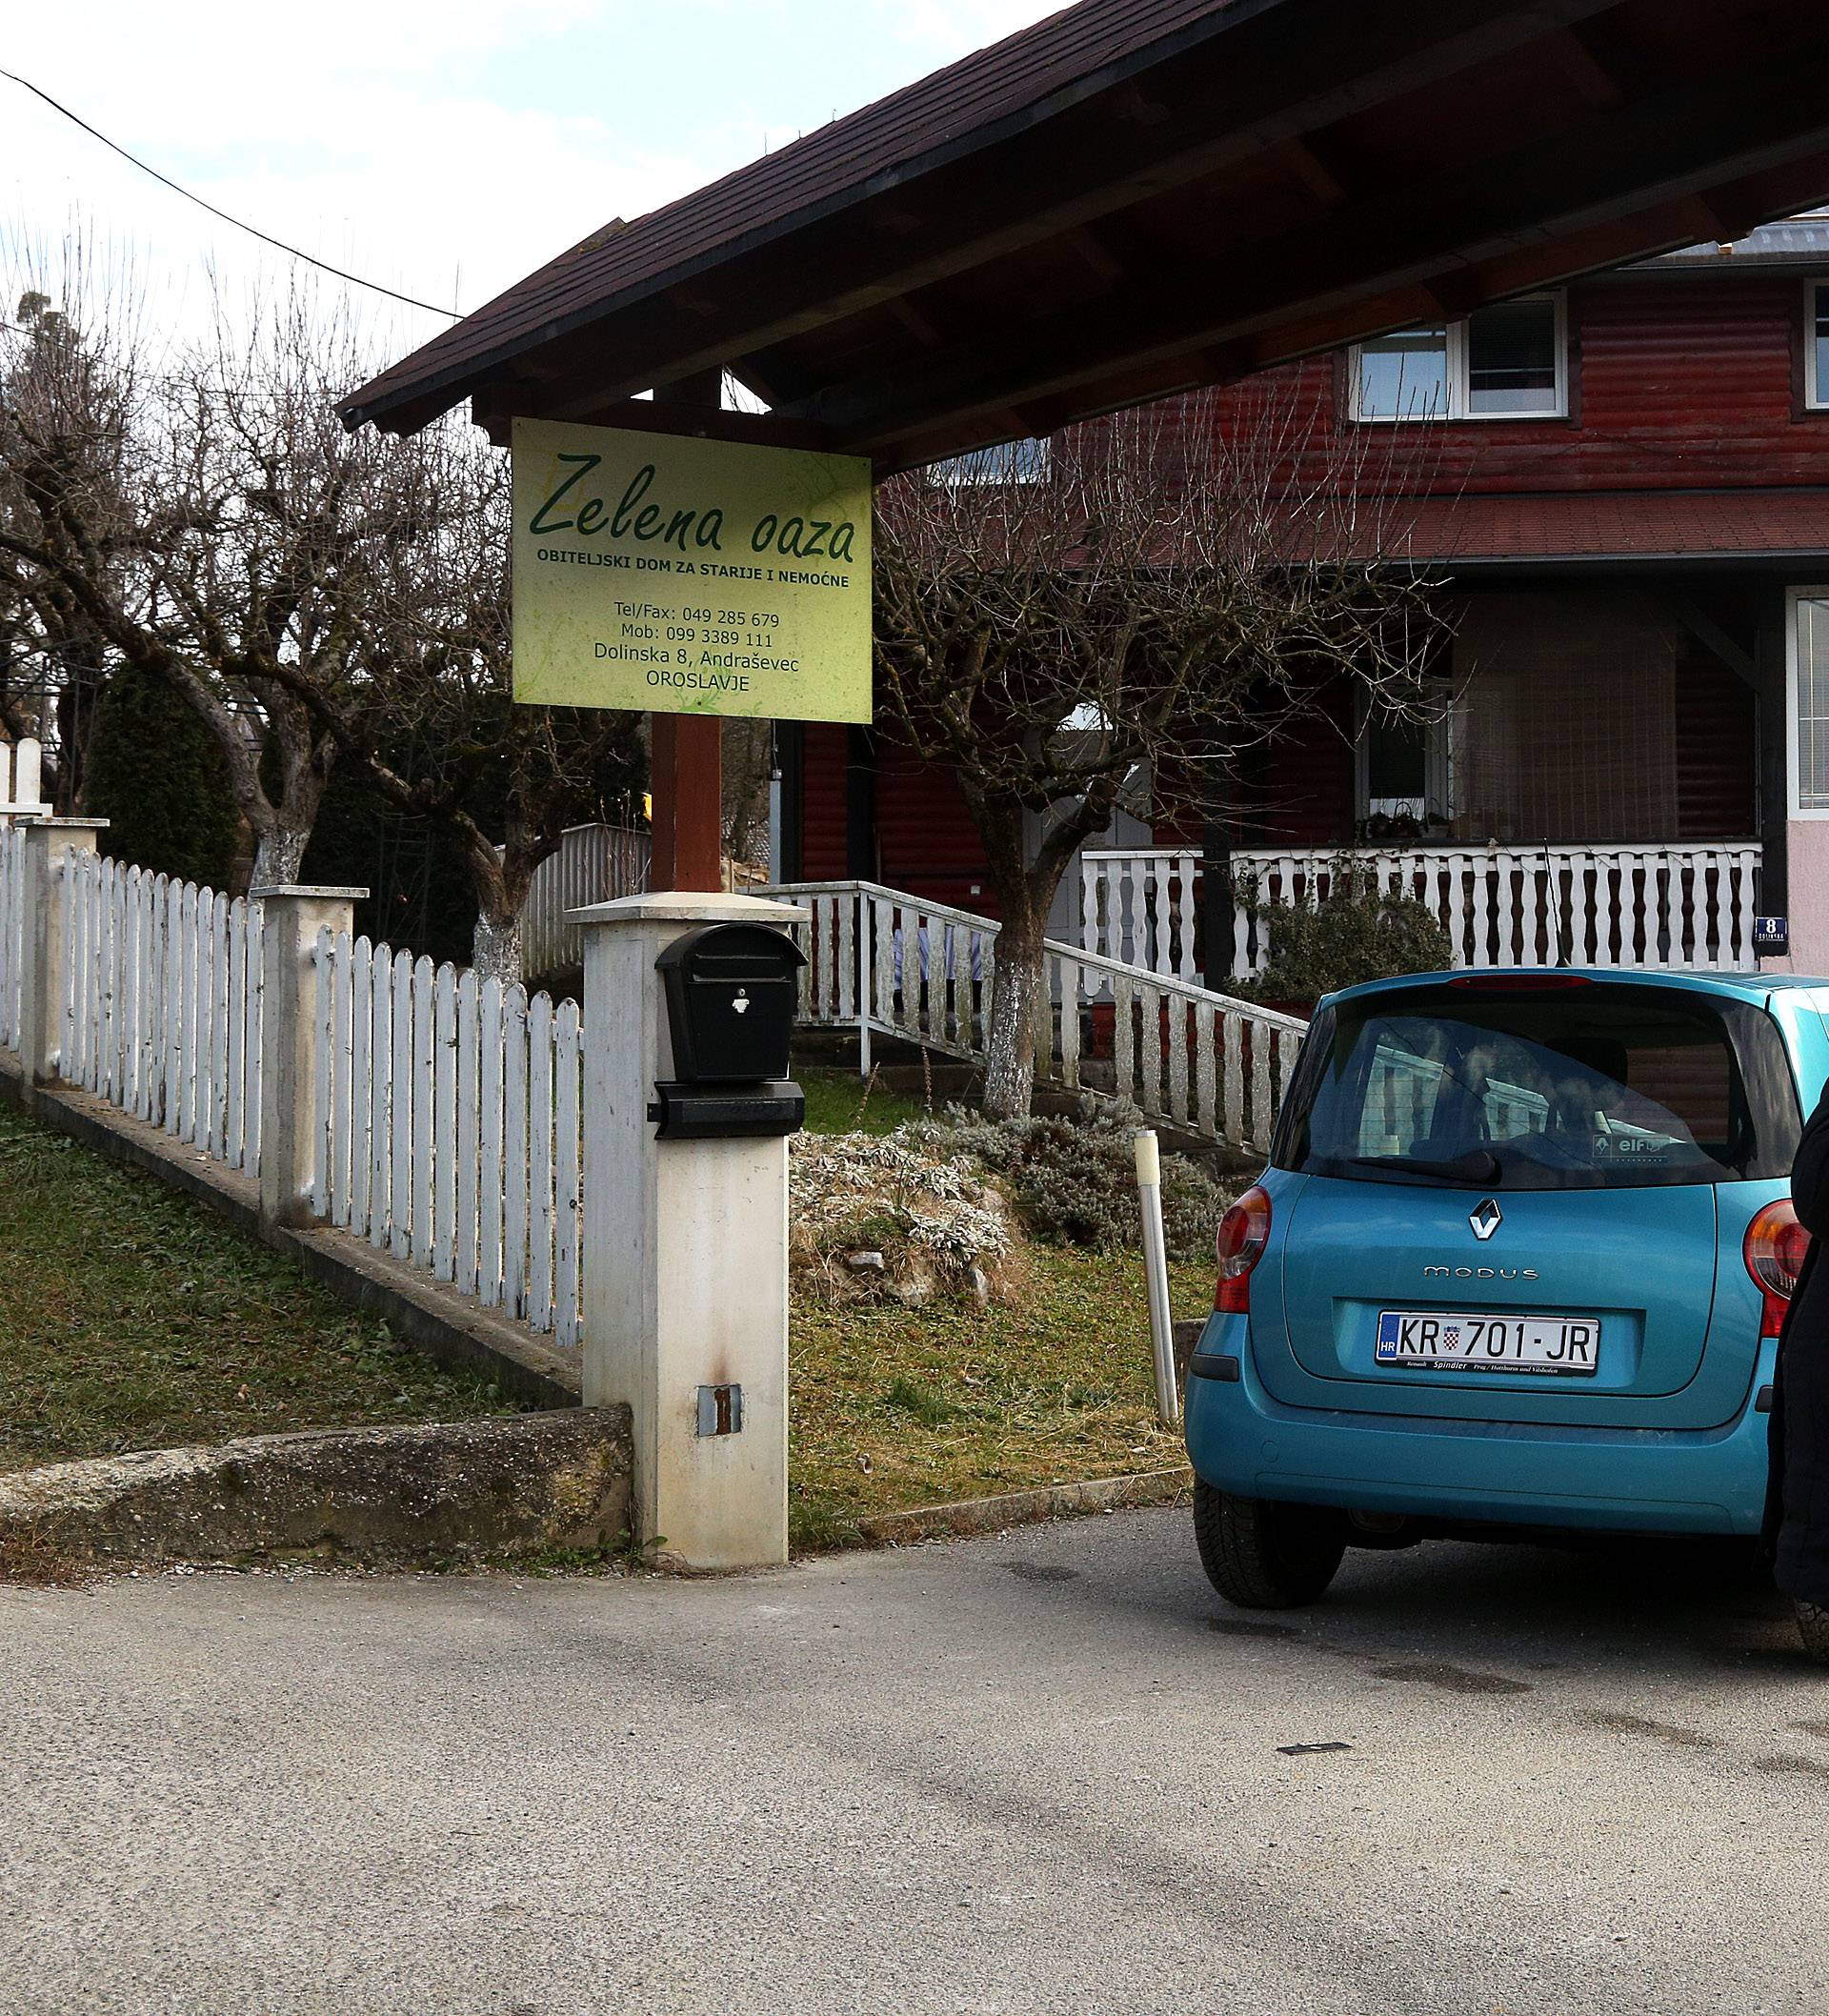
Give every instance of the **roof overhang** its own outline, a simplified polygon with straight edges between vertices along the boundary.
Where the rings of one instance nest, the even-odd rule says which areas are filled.
[[[866,454],[888,471],[1212,382],[1607,266],[1745,232],[1829,198],[1829,12],[1814,0],[1087,0],[636,222],[605,228],[384,373],[343,404],[344,419],[409,433],[465,399],[498,436],[510,414],[652,426],[656,408],[633,395],[725,367],[772,409],[748,433]],[[686,409],[666,423],[705,431]]]

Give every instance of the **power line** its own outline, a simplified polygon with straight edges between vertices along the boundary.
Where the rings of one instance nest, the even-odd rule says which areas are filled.
[[[336,277],[411,306],[460,320],[461,312],[424,302],[335,267],[272,236],[217,208],[129,151],[31,82],[10,71],[0,70],[0,75],[21,86],[145,173],[218,218],[291,256],[327,272]]]

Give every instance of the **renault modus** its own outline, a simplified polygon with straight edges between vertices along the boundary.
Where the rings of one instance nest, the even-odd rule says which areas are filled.
[[[1236,1604],[1279,1607],[1315,1600],[1329,1584],[1348,1545],[1398,1548],[1431,1537],[1510,1538],[1605,1533],[1752,1537],[1759,1530],[1767,1473],[1766,1432],[1778,1335],[1807,1243],[1789,1203],[1789,1175],[1802,1122],[1829,1074],[1829,1041],[1815,982],[1781,978],[1538,970],[1419,977],[1348,990],[1320,1005],[1289,1086],[1266,1173],[1221,1221],[1216,1307],[1192,1362],[1186,1411],[1200,1555],[1216,1588]]]

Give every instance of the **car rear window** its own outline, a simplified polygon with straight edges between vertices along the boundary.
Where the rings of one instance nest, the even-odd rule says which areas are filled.
[[[1487,1190],[1633,1187],[1785,1176],[1801,1131],[1798,1099],[1779,1032],[1753,1004],[1677,989],[1558,980],[1519,987],[1441,984],[1362,997],[1323,1012],[1311,1030],[1279,1122],[1273,1159],[1280,1167],[1324,1175]]]

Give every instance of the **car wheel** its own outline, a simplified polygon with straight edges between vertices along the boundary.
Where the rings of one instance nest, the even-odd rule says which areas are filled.
[[[1195,1532],[1203,1566],[1215,1589],[1231,1603],[1247,1608],[1286,1608],[1313,1603],[1325,1591],[1338,1569],[1346,1545],[1345,1515],[1332,1508],[1251,1499],[1221,1492],[1196,1480],[1194,1489]]]
[[[1829,1608],[1800,1600],[1795,1600],[1794,1610],[1802,1643],[1808,1654],[1819,1664],[1829,1665]]]

